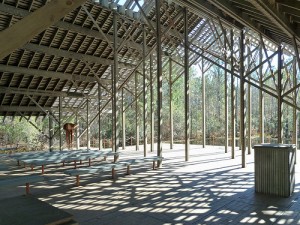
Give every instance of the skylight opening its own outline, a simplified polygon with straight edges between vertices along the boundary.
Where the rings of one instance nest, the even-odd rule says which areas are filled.
[[[114,2],[119,5],[125,6],[125,8],[130,9],[134,12],[138,12],[140,11],[138,6],[137,5],[134,0],[132,0],[128,5],[128,2],[126,6],[125,3],[129,1],[125,0],[115,0]],[[144,4],[144,0],[140,0],[138,1],[141,7],[143,7]]]

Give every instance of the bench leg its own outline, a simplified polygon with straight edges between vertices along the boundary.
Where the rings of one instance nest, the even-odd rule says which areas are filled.
[[[112,168],[112,179],[115,179],[115,170],[116,169]]]
[[[89,166],[91,166],[91,159],[89,157]]]
[[[31,166],[31,171],[33,171],[33,167],[34,168],[32,164]]]
[[[65,161],[63,161],[63,166],[62,164],[63,168],[65,165]]]
[[[82,160],[80,160],[80,166],[82,164]]]
[[[130,175],[130,165],[128,165],[127,168],[127,175]]]
[[[26,183],[26,194],[27,196],[30,192],[30,187],[29,183]]]
[[[76,170],[77,166],[76,161],[74,161],[74,167]]]
[[[114,155],[114,163],[118,161],[119,157],[118,155]]]
[[[76,186],[80,186],[80,176],[78,175],[76,175]]]
[[[153,170],[155,170],[155,161],[153,161]]]
[[[21,161],[17,160],[17,166],[20,166],[20,162]]]
[[[162,167],[162,160],[158,160],[157,163],[157,167],[158,169]]]
[[[107,159],[107,156],[104,156],[104,161],[108,160]]]
[[[42,165],[42,174],[44,174],[44,165]]]

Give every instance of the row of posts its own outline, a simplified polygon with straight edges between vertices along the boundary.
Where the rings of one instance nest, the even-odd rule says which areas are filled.
[[[245,30],[240,31],[240,41],[239,45],[240,53],[239,70],[240,100],[240,147],[242,151],[242,167],[246,167],[246,145],[248,148],[248,154],[252,153],[251,152],[251,94],[250,75],[248,78],[248,93],[246,93],[246,87],[247,79],[244,65],[245,53],[250,54],[250,48],[246,49],[245,42]],[[225,124],[225,152],[228,152],[228,134],[230,132],[233,139],[231,143],[231,157],[235,158],[236,110],[236,100],[234,62],[234,37],[232,29],[230,32],[230,45],[224,40],[224,49],[230,48],[231,55],[228,60],[225,56]],[[122,124],[122,140],[123,148],[125,148],[125,119],[124,96],[124,89],[118,85],[119,72],[118,67],[118,61],[114,60],[112,67],[112,96],[111,100],[112,106],[112,115],[113,151],[118,151],[119,145],[119,136],[121,124]],[[189,161],[190,139],[190,92],[189,87],[190,77],[189,73],[190,61],[189,56],[190,46],[188,32],[188,13],[186,7],[184,10],[184,76],[185,122],[184,126],[185,134],[185,160]],[[156,46],[157,68],[157,103],[156,107],[157,127],[157,155],[162,156],[162,57],[161,40],[162,36],[160,18],[160,11],[156,10],[156,33],[157,41]],[[142,64],[143,82],[143,117],[144,125],[143,129],[144,135],[144,157],[147,153],[148,125],[147,121],[148,109],[147,104],[146,63],[146,35],[144,28],[143,37],[143,60]],[[278,51],[278,80],[277,85],[278,107],[278,143],[282,143],[282,106],[283,102],[282,85],[282,50],[280,45]],[[150,109],[151,119],[150,129],[151,133],[150,136],[151,152],[154,147],[154,115],[153,70],[152,65],[153,63],[152,54],[150,54],[150,88],[151,104]],[[205,98],[204,53],[199,53],[202,58],[202,112],[203,148],[206,144],[205,139],[206,122],[205,107]],[[170,86],[169,90],[170,102],[169,108],[170,124],[170,148],[173,149],[173,116],[172,93],[172,60],[170,57],[169,64],[169,78]],[[260,117],[260,142],[264,143],[264,94],[262,89],[260,89],[259,101]],[[118,59],[118,44],[117,35],[118,29],[117,25],[118,15],[114,12],[114,40],[113,38],[114,59]],[[99,127],[99,148],[102,149],[101,126],[101,113],[104,107],[101,109],[102,95],[101,85],[99,85],[98,93],[99,101],[98,115]],[[228,73],[230,74],[231,86],[231,130],[228,129],[228,91],[227,82],[229,78]],[[87,126],[86,131],[88,143],[86,148],[90,149],[89,113],[89,100],[86,100],[86,107],[87,112],[86,121]],[[62,99],[60,96],[59,101],[59,127],[60,135],[59,144],[61,150],[62,148],[61,126],[62,116]],[[259,60],[260,65],[259,69],[260,81],[259,87],[263,86],[262,67],[263,63],[262,47],[260,45]],[[137,88],[138,78],[137,72],[135,72],[135,88],[136,110],[138,109],[138,93]],[[50,137],[54,137],[52,116],[49,120]],[[139,126],[136,126],[136,142],[137,150],[139,147]],[[297,135],[296,130],[296,124],[294,121],[293,133],[293,142],[296,142]],[[77,129],[76,140],[76,147],[79,148],[79,129]],[[122,93],[122,104],[121,111],[118,104],[119,100],[119,93]],[[297,121],[296,110],[294,106],[293,111],[293,120]],[[160,1],[155,0],[156,9],[160,8]],[[52,149],[54,139],[50,138],[50,149]],[[296,106],[296,89],[294,96],[294,103]],[[293,68],[296,74],[296,62]],[[140,118],[136,115],[136,124]],[[76,114],[76,124],[79,122]],[[247,134],[248,143],[245,142]],[[230,64],[228,70],[228,61]],[[151,51],[155,51],[154,47]],[[226,39],[226,34],[223,39]],[[245,99],[248,95],[248,100]],[[122,112],[120,117],[120,111]]]

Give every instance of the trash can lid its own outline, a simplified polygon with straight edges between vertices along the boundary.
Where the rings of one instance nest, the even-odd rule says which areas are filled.
[[[253,146],[253,148],[263,148],[261,147],[266,148],[295,148],[295,144],[274,144],[268,143],[264,143],[262,144],[258,144]]]

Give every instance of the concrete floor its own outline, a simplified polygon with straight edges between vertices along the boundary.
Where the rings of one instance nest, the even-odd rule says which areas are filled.
[[[46,176],[46,182],[38,183],[31,188],[32,194],[40,199],[68,212],[74,215],[75,220],[82,225],[115,224],[128,225],[141,224],[145,225],[198,224],[213,224],[217,225],[226,224],[300,224],[300,162],[296,166],[296,185],[294,194],[289,198],[277,197],[254,193],[254,170],[253,155],[247,155],[247,168],[241,168],[241,162],[240,151],[236,150],[236,158],[232,160],[231,153],[224,153],[224,147],[215,147],[209,146],[203,149],[201,146],[191,145],[190,162],[184,162],[184,145],[175,145],[175,150],[170,150],[168,145],[163,145],[163,152],[164,160],[162,168],[155,170],[151,170],[151,164],[132,166],[132,175],[125,175],[125,171],[118,171],[118,178],[112,181],[109,174],[82,176],[82,186],[74,187],[75,178],[64,175],[62,168],[53,167],[48,170]],[[24,194],[24,186],[8,190],[0,190],[0,199]],[[122,154],[119,159],[141,157],[143,153],[142,147],[137,152],[132,148],[121,150]],[[14,170],[13,174],[32,173],[29,169],[19,168],[9,162],[5,162]],[[2,173],[12,173],[6,171],[2,163]],[[39,173],[39,168],[34,172]],[[298,163],[300,158],[298,153]]]

